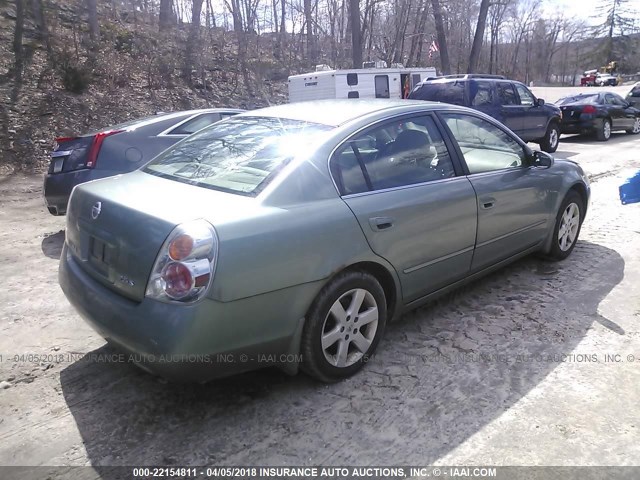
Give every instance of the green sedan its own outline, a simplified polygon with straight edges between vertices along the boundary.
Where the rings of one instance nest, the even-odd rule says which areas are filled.
[[[134,172],[77,186],[72,193],[67,214],[66,236],[58,277],[66,297],[94,329],[141,368],[171,379],[202,382],[221,376],[274,365],[294,374],[300,369],[325,382],[336,381],[354,374],[372,357],[389,321],[437,296],[535,251],[557,260],[566,258],[575,246],[591,195],[588,180],[578,164],[533,151],[501,123],[475,110],[445,104],[400,100],[339,100],[282,105],[237,115],[186,138]]]

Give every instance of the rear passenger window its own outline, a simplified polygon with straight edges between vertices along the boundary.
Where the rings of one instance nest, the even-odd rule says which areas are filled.
[[[453,165],[445,144],[433,120],[428,116],[421,116],[401,121],[387,122],[347,141],[336,153],[331,161],[331,172],[342,194],[345,195],[433,181],[455,176]]]
[[[465,82],[455,81],[437,81],[435,82],[429,82],[421,84],[409,94],[409,98],[413,99],[429,101],[434,101],[458,105],[464,105],[464,98]]]
[[[492,84],[488,82],[476,81],[472,81],[470,84],[470,90],[471,106],[487,106],[493,104],[493,91]]]
[[[518,101],[515,92],[511,83],[501,82],[497,82],[497,91],[499,100],[501,105],[518,105]]]
[[[471,115],[446,113],[442,116],[462,151],[465,161],[471,174],[487,172],[509,168],[518,168],[525,164],[525,152],[523,147],[506,132],[486,120]]]

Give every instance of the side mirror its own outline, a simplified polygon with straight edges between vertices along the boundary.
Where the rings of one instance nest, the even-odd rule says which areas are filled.
[[[538,98],[536,104],[537,106],[541,106],[545,105],[545,103],[544,99],[540,98]]]
[[[532,165],[536,167],[546,168],[550,168],[554,163],[554,157],[546,152],[538,151],[533,151],[533,160]]]

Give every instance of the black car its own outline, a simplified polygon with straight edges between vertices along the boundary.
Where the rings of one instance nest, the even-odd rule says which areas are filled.
[[[637,82],[632,88],[626,96],[625,100],[633,106],[633,107],[640,108],[640,82]]]
[[[599,141],[606,141],[610,138],[612,131],[625,131],[630,134],[640,133],[640,109],[634,107],[619,95],[609,92],[601,92],[597,93],[586,93],[568,96],[561,99],[557,102],[561,109],[563,114],[561,126],[561,134],[594,134]]]
[[[71,190],[78,184],[136,170],[161,152],[187,136],[211,124],[242,112],[240,109],[212,108],[156,115],[127,122],[84,135],[57,138],[48,171],[44,179],[44,196],[46,205],[51,215],[65,215]]]
[[[470,74],[472,75],[453,75],[428,79],[419,83],[409,95],[409,99],[436,101],[470,107],[488,114],[508,127],[524,141],[538,143],[543,151],[551,153],[557,150],[560,134],[561,113],[559,107],[549,104],[545,104],[544,100],[536,97],[524,84],[499,76]]]

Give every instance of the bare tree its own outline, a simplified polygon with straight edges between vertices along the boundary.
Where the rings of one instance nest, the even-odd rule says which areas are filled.
[[[481,0],[479,15],[471,51],[467,73],[475,73],[477,69],[483,42],[486,23],[489,8],[491,4],[490,0]]]
[[[160,0],[159,21],[159,29],[162,31],[170,28],[172,24],[173,12],[173,0]]]
[[[438,44],[439,44],[439,50],[442,74],[446,75],[450,74],[451,70],[448,50],[447,45],[447,39],[442,12],[439,0],[431,0]]]
[[[13,72],[14,85],[11,98],[12,102],[16,102],[18,97],[19,92],[22,86],[23,79],[24,57],[23,36],[25,15],[24,0],[15,0],[16,12],[16,20],[14,32],[13,43],[14,63]]]
[[[89,32],[92,45],[92,49],[98,44],[100,36],[100,32],[98,19],[97,8],[97,0],[86,0],[88,12]]]
[[[352,51],[352,58],[353,68],[362,68],[362,40],[360,20],[360,5],[359,0],[349,0],[350,17],[351,27]]]

